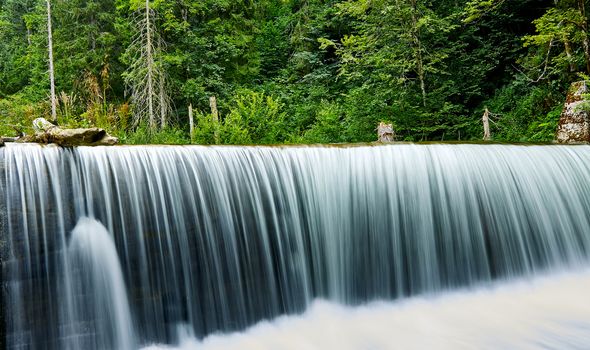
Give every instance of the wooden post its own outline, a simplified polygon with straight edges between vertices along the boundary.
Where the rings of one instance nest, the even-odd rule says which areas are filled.
[[[194,140],[194,129],[193,110],[192,103],[190,103],[188,109],[189,124],[190,136],[191,144]]]
[[[483,140],[485,141],[489,141],[491,140],[491,136],[489,124],[489,116],[490,112],[489,112],[488,108],[485,108],[484,114],[482,118],[483,123],[484,133]]]
[[[219,115],[217,107],[216,97],[212,95],[209,99],[211,111],[212,118],[214,125],[214,134],[215,144],[219,144]]]

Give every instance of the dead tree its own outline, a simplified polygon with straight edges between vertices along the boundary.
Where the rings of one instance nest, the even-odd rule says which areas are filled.
[[[422,19],[419,18],[419,13],[417,5],[417,0],[410,0],[411,10],[411,33],[412,39],[414,46],[415,57],[416,61],[416,70],[418,75],[422,97],[423,106],[426,107],[427,103],[427,96],[425,80],[425,75],[426,73],[424,65],[423,49],[421,40],[420,39],[420,27],[418,22]]]
[[[154,131],[158,128],[164,128],[167,124],[167,117],[172,111],[171,100],[166,90],[167,86],[167,78],[162,59],[164,44],[156,29],[154,20],[155,14],[151,8],[149,0],[145,0],[145,5],[135,13],[134,20],[135,34],[128,50],[131,62],[124,75],[125,82],[131,93],[131,100],[133,104],[133,126],[137,128],[138,124],[147,123],[150,131]]]
[[[215,144],[219,144],[219,113],[218,111],[216,98],[215,96],[211,96],[209,100],[210,104],[212,120],[214,125],[214,134]]]
[[[54,67],[53,56],[52,33],[51,8],[50,0],[46,0],[47,12],[47,19],[48,41],[48,50],[49,68],[50,84],[51,106],[51,114],[52,122],[55,123],[57,122],[57,103],[55,89],[55,80]]]
[[[192,143],[194,139],[194,127],[193,110],[192,103],[190,103],[188,109],[189,125],[189,127],[190,139]]]
[[[490,119],[490,113],[487,107],[485,110],[482,119],[484,131],[483,141],[489,141],[491,140],[491,136],[489,123]]]

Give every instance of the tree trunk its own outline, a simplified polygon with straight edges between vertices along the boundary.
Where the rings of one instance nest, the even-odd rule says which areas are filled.
[[[194,127],[193,110],[192,103],[190,103],[188,108],[189,126],[189,130],[191,143],[193,142],[194,138]]]
[[[146,47],[147,75],[148,101],[148,114],[149,126],[152,131],[155,130],[156,126],[154,114],[153,97],[153,67],[154,61],[153,59],[151,33],[150,16],[149,0],[146,0],[145,5],[146,15],[146,29],[147,43]]]
[[[168,118],[173,114],[170,97],[166,90],[167,83],[162,54],[162,48],[165,46],[157,30],[154,11],[150,7],[150,0],[146,0],[133,17],[136,32],[133,37],[128,50],[133,54],[132,63],[126,71],[125,83],[130,89],[132,102],[135,107],[133,111],[133,126],[136,127],[141,124],[147,125],[151,133],[160,128],[165,128],[168,124]]]
[[[416,67],[421,89],[423,106],[426,107],[427,103],[427,97],[425,79],[424,63],[423,61],[422,50],[418,25],[417,8],[417,4],[416,0],[411,0],[412,10],[412,35],[415,47],[416,59]]]
[[[57,104],[55,90],[55,81],[54,72],[52,38],[51,11],[51,7],[50,0],[46,0],[47,10],[47,18],[48,40],[48,46],[49,64],[50,84],[51,106],[51,117],[53,123],[57,123]]]
[[[167,124],[167,111],[168,113],[167,106],[168,106],[167,101],[167,96],[165,90],[165,76],[162,67],[160,67],[161,70],[158,82],[159,84],[159,94],[160,116],[160,125],[161,129],[166,128]],[[158,55],[162,55],[162,51],[161,44],[162,46],[161,40],[157,40],[157,49]]]
[[[487,107],[484,112],[484,114],[482,118],[483,123],[484,133],[483,140],[485,141],[489,141],[491,140],[491,136],[489,124],[489,115],[490,113]]]
[[[166,100],[165,91],[164,80],[162,77],[159,82],[160,86],[159,89],[160,111],[161,129],[162,129],[166,128],[167,124],[167,114],[166,105],[167,107]]]
[[[585,29],[584,31],[582,43],[585,58],[586,66],[586,72],[590,74],[590,42],[587,36],[587,33]]]
[[[565,38],[564,41],[565,52],[568,59],[569,68],[570,72],[574,72],[577,70],[576,69],[573,58],[571,44],[567,38]]]
[[[210,101],[210,105],[212,118],[214,125],[214,135],[215,143],[219,145],[219,116],[217,106],[216,98],[215,96],[211,96],[209,100]]]

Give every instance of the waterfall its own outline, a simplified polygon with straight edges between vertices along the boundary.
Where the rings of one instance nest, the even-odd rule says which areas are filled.
[[[499,284],[466,290],[456,290],[442,294],[411,297],[396,301],[379,301],[360,306],[350,307],[324,300],[314,301],[302,315],[281,316],[270,321],[262,321],[244,331],[227,334],[213,334],[199,340],[187,332],[181,335],[181,341],[173,346],[157,345],[147,346],[141,350],[276,350],[324,349],[355,350],[363,349],[402,350],[499,350],[576,350],[587,349],[590,342],[590,304],[587,299],[590,288],[590,271],[584,270],[575,273],[559,274],[517,281],[505,281]]]
[[[303,312],[319,298],[350,307],[378,300],[398,300],[417,295],[433,294],[505,280],[588,266],[590,250],[590,181],[590,146],[410,145],[343,147],[83,147],[68,149],[49,146],[11,145],[0,149],[0,201],[7,218],[0,236],[4,283],[3,300],[7,349],[67,349],[72,342],[83,341],[86,349],[133,348],[156,343],[178,343],[178,325],[187,325],[197,338],[214,333],[243,330],[259,321]],[[90,304],[87,313],[80,309],[80,300]]]
[[[68,314],[75,324],[82,324],[83,328],[93,330],[89,335],[75,330],[74,337],[69,338],[67,348],[72,349],[124,350],[134,348],[134,338],[125,286],[115,245],[105,228],[95,220],[83,217],[79,220],[72,233],[68,249],[69,265],[68,277],[71,290],[67,294],[75,299],[72,305],[68,305],[72,313]],[[88,320],[92,321],[90,325],[83,324]]]

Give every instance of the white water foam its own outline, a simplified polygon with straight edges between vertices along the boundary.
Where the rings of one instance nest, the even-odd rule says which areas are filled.
[[[219,350],[240,349],[320,350],[337,349],[341,350],[430,349],[523,349],[590,349],[590,270],[579,273],[540,278],[530,281],[511,282],[477,290],[453,292],[439,296],[413,298],[398,302],[380,302],[360,307],[345,307],[324,301],[318,301],[303,315],[281,317],[270,322],[262,322],[241,333],[210,335],[200,342],[185,331],[180,344],[174,347],[153,344],[143,350]]]
[[[69,249],[72,270],[79,270],[72,279],[72,291],[68,294],[77,296],[74,308],[75,316],[69,321],[78,321],[87,319],[89,315],[93,315],[95,334],[91,343],[99,349],[124,350],[135,348],[134,335],[129,305],[126,292],[126,288],[116,248],[112,238],[106,228],[99,222],[90,218],[82,217],[73,230]],[[82,349],[89,346],[76,337],[70,337],[69,349]]]

